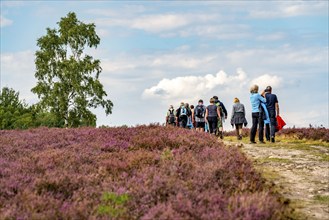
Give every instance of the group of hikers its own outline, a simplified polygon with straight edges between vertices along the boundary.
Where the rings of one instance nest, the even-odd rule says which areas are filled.
[[[222,102],[218,98],[218,96],[214,96],[209,100],[210,104],[206,106],[201,98],[196,106],[181,102],[180,106],[176,110],[171,104],[166,115],[166,125],[171,126],[176,126],[184,128],[193,129],[199,132],[207,132],[215,135],[223,139],[223,125],[228,116],[227,110]],[[265,128],[265,134],[266,140],[275,143],[275,133],[277,130],[277,117],[279,114],[279,106],[277,96],[272,93],[272,87],[267,85],[266,89],[260,94],[258,92],[259,88],[258,85],[253,85],[250,89],[250,98],[252,113],[252,126],[250,132],[250,144],[256,144],[255,137],[258,129],[258,137],[260,143],[265,143],[264,138],[264,126]],[[247,125],[245,108],[238,98],[234,98],[230,122],[233,128],[235,125],[236,135],[238,140],[242,140],[242,127]]]

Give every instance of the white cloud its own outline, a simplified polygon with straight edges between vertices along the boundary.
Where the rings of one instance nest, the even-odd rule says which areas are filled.
[[[100,38],[104,38],[109,36],[110,34],[109,30],[104,28],[97,28],[96,32]]]
[[[288,110],[282,112],[281,116],[284,120],[286,123],[288,127],[294,127],[292,126],[301,127],[307,127],[310,123],[314,126],[321,126],[321,125],[327,128],[329,127],[328,116],[328,104],[322,105],[321,104],[316,106],[317,111],[316,109],[315,111],[315,106],[307,107],[301,111],[296,110],[298,109],[290,110],[292,109],[286,109]]]
[[[157,56],[152,62],[152,66],[157,67],[166,67],[170,66],[173,67],[177,67],[189,69],[194,69],[206,64],[214,60],[217,57],[209,55],[202,58],[190,56],[189,55],[180,53],[181,54],[169,54]]]
[[[283,78],[274,75],[264,74],[252,80],[250,85],[254,85],[255,84],[259,86],[260,91],[264,89],[269,85],[273,87],[278,88],[282,87],[283,80],[281,79]]]
[[[142,95],[143,99],[155,98],[159,98],[165,102],[171,101],[173,102],[181,100],[195,100],[200,97],[209,95],[216,89],[221,88],[223,91],[226,87],[231,86],[233,90],[237,89],[246,85],[247,77],[246,73],[242,69],[238,69],[236,74],[233,75],[229,75],[223,71],[219,71],[218,73],[214,75],[210,74],[198,76],[187,76],[177,77],[170,79],[165,78],[159,81],[157,85],[150,87],[152,88],[145,89]]]
[[[256,18],[281,18],[298,16],[309,15],[320,15],[318,14],[328,15],[328,1],[275,1],[273,2],[268,2],[262,5],[255,5],[251,8],[247,8],[251,17]]]
[[[281,32],[277,32],[279,33],[274,33],[268,34],[257,36],[257,38],[255,39],[262,41],[274,41],[281,40],[285,38],[285,34]]]
[[[1,1],[1,6],[6,7],[20,7],[25,5],[26,3],[26,1]]]
[[[146,11],[147,10],[145,6],[143,5],[139,5],[125,4],[121,7],[116,9],[110,8],[92,8],[87,10],[86,12],[95,16],[104,16],[109,17],[114,16],[118,16],[122,17],[123,15],[126,16],[131,16],[133,15],[142,13]]]
[[[139,29],[149,32],[154,32],[156,33],[164,31],[171,30],[184,26],[190,23],[191,21],[186,16],[173,14],[161,14],[157,15],[151,15],[139,17],[132,21],[131,25],[130,25],[132,28]]]
[[[128,63],[124,61],[115,61],[103,60],[101,64],[102,68],[104,72],[109,72],[113,73],[122,71],[131,70],[137,67],[136,65],[132,63]]]
[[[217,14],[210,14],[198,13],[194,14],[186,13],[169,13],[141,15],[137,14],[128,14],[123,17],[122,14],[114,14],[109,11],[108,16],[102,18],[98,18],[93,21],[98,25],[103,26],[117,26],[129,28],[134,29],[142,30],[146,32],[155,33],[161,34],[161,36],[170,37],[176,36],[178,34],[181,36],[186,35],[192,35],[188,32],[194,32],[198,33],[211,34],[214,32],[219,33],[217,32],[223,30],[224,25],[218,26],[210,26],[212,25],[205,26],[206,23],[211,22],[224,22],[221,16]],[[237,26],[226,25],[225,29],[235,30]],[[185,27],[189,27],[192,25],[198,28],[191,28],[185,31],[187,32],[182,31]],[[103,10],[100,10],[101,15],[107,13]],[[100,11],[95,9],[91,12]],[[176,31],[181,31],[177,34]]]
[[[1,59],[0,57],[1,63],[1,82],[3,87],[6,86],[14,89],[20,92],[21,98],[31,103],[36,100],[36,96],[29,90],[36,85],[36,81],[34,77],[35,68],[34,61],[34,53],[31,51],[20,51],[22,52],[8,53],[1,53]]]
[[[323,71],[328,60],[328,47],[320,47],[308,48],[302,47],[302,48],[287,46],[286,45],[271,49],[261,49],[257,48],[253,49],[239,49],[228,51],[225,55],[226,59],[231,65],[240,66],[249,66],[252,64],[255,68],[262,67],[264,71],[268,70],[277,71],[277,70],[292,71],[296,72],[297,69],[309,68],[311,66],[314,68],[319,68]]]
[[[4,17],[2,14],[0,17],[0,26],[1,28],[7,26],[9,26],[13,24],[13,21]]]

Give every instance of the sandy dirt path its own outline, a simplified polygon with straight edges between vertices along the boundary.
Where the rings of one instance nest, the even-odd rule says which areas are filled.
[[[310,219],[329,220],[329,161],[322,158],[325,156],[329,156],[329,148],[322,146],[309,146],[307,149],[303,148],[299,150],[297,145],[293,148],[285,148],[285,144],[259,144],[253,145],[249,144],[224,141],[228,145],[237,145],[249,158],[253,160],[256,168],[261,171],[266,179],[275,183],[278,188],[280,193],[286,198],[290,199],[292,204],[300,215],[298,218],[305,219]]]

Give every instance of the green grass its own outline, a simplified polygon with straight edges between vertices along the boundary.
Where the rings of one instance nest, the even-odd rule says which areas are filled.
[[[291,137],[284,137],[278,136],[275,143],[266,142],[266,144],[262,144],[258,143],[253,145],[253,146],[258,147],[267,147],[276,148],[287,149],[298,150],[307,151],[312,155],[317,157],[322,161],[328,161],[329,163],[329,153],[322,153],[321,150],[320,150],[313,147],[311,146],[319,146],[324,148],[328,150],[328,152],[329,152],[329,143],[317,140],[296,139]],[[245,144],[249,144],[249,137],[244,137],[242,140],[238,141],[235,136],[226,136],[224,139],[225,141],[237,143],[237,142]],[[281,161],[283,162],[288,162],[286,161]]]
[[[329,149],[329,143],[317,140],[297,139],[289,137],[283,137],[280,136],[276,137],[276,143],[273,143],[267,142],[266,145],[262,144],[255,144],[258,146],[265,146],[269,145],[272,147],[282,147],[284,146],[289,148],[290,147],[294,148],[295,149],[309,149],[306,147],[315,146],[321,146]],[[250,141],[249,140],[249,137],[244,137],[243,140],[239,141],[237,139],[235,136],[226,136],[225,135],[224,140],[229,141],[246,143],[247,145]]]
[[[329,206],[329,196],[327,195],[316,195],[314,198],[315,201],[321,203],[328,204]]]
[[[268,162],[281,163],[292,163],[293,161],[289,159],[283,158],[271,158],[267,157],[265,158],[257,159],[257,163],[264,163]]]

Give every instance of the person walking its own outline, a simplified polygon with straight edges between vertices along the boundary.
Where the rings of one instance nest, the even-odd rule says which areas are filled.
[[[266,136],[267,140],[272,142],[273,144],[275,141],[275,135],[277,123],[276,117],[279,115],[279,105],[277,96],[274,94],[272,94],[272,88],[271,86],[267,86],[267,87],[265,90],[266,105],[269,116],[270,122],[270,124],[266,126]]]
[[[185,108],[184,102],[181,102],[180,108],[178,110],[177,108],[176,115],[176,121],[178,126],[184,128],[186,128],[187,123],[188,119],[188,115],[187,117],[188,112],[187,108]]]
[[[215,135],[216,133],[218,120],[221,116],[219,109],[215,104],[215,100],[216,99],[212,98],[210,100],[210,105],[207,106],[206,110],[205,119],[206,123],[210,124],[209,125],[209,128],[210,134],[214,134]]]
[[[201,98],[198,102],[198,105],[195,107],[193,116],[194,115],[193,119],[194,123],[195,121],[196,131],[200,132],[204,132],[205,126],[205,112],[206,110],[204,104],[203,106],[203,101]]]
[[[226,118],[227,120],[227,115],[228,115],[227,111],[224,105],[218,98],[218,96],[213,96],[213,97],[215,100],[215,105],[218,107],[221,114],[221,116],[222,117],[218,118],[217,130],[216,135],[220,137],[222,140],[223,138],[223,124],[225,120]]]
[[[195,129],[195,123],[194,116],[195,118],[194,112],[195,108],[194,105],[190,105],[191,115],[190,119],[191,121],[191,129]]]
[[[170,105],[170,106],[167,112],[166,119],[166,125],[169,126],[169,125],[171,126],[175,126],[175,120],[176,122],[175,118],[176,112],[173,106],[174,105]]]
[[[242,140],[242,125],[247,126],[247,121],[245,117],[245,108],[243,104],[241,104],[239,99],[238,98],[234,98],[234,102],[232,110],[231,119],[231,124],[233,128],[235,125],[237,138],[239,140]]]
[[[262,103],[266,103],[266,99],[262,96],[266,93],[264,91],[261,96],[258,92],[259,88],[258,85],[253,85],[250,89],[250,98],[252,109],[252,125],[250,133],[250,142],[251,144],[255,144],[255,137],[257,132],[257,128],[259,125],[259,130],[258,135],[260,143],[265,143],[264,140],[264,122],[262,114],[260,114],[260,110],[259,110],[261,102]]]
[[[187,111],[187,123],[186,128],[191,129],[193,128],[192,121],[192,111],[190,106],[189,103],[185,103],[185,107]]]

